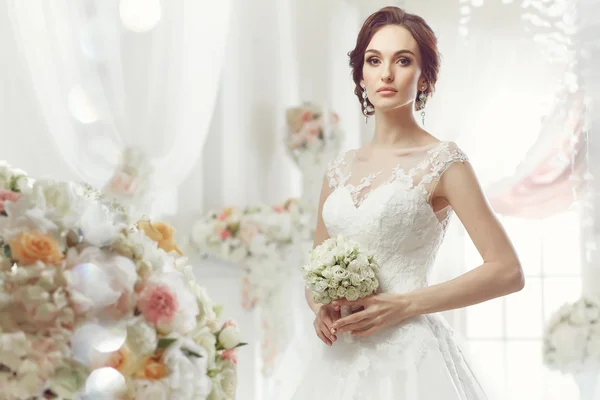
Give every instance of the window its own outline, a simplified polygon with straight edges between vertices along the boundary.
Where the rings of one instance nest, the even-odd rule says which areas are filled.
[[[570,210],[543,220],[528,220],[520,218],[504,217],[500,218],[518,252],[526,277],[526,285],[523,290],[512,295],[467,308],[464,313],[464,329],[471,353],[485,383],[492,385],[493,394],[502,399],[521,400],[561,400],[578,398],[578,389],[571,377],[555,372],[551,372],[542,364],[542,337],[545,324],[551,314],[567,301],[575,301],[581,294],[581,280],[580,213],[576,210]],[[466,265],[481,265],[482,259],[468,237],[466,241]]]

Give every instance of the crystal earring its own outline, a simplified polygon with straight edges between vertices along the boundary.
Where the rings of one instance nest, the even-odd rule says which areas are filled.
[[[421,93],[419,96],[420,104],[419,108],[421,111],[422,121],[423,127],[425,124],[425,117],[426,113],[425,113],[424,109],[426,105],[427,96],[425,92],[425,88],[424,84],[421,88]]]
[[[363,86],[362,99],[363,97],[363,111],[365,118],[365,123],[369,122],[368,121],[368,112],[367,107],[368,109],[367,95],[366,86]]]

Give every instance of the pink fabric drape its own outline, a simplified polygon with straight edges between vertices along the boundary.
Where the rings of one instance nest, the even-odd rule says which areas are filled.
[[[492,207],[498,214],[533,219],[541,219],[563,211],[572,204],[581,185],[586,163],[586,139],[583,134],[584,108],[582,92],[569,95],[565,95],[542,124],[541,131],[537,141],[528,152],[525,158],[517,168],[514,175],[490,186],[486,192]]]

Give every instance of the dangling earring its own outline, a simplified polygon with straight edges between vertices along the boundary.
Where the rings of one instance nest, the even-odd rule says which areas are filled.
[[[368,109],[367,95],[366,86],[363,86],[362,99],[363,97],[363,112],[365,116],[365,122],[367,125],[368,119],[368,112],[367,107]]]
[[[425,124],[425,117],[426,113],[425,113],[424,109],[426,105],[427,96],[425,92],[425,88],[424,84],[421,88],[421,93],[419,96],[420,103],[419,108],[421,111],[422,121],[423,127]]]

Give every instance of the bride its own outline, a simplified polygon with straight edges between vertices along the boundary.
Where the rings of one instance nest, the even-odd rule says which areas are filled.
[[[454,142],[440,141],[422,128],[415,119],[413,110],[422,111],[434,90],[440,65],[436,37],[425,21],[396,7],[386,7],[371,15],[361,29],[354,49],[349,54],[357,95],[366,118],[374,116],[376,125],[373,140],[360,149],[347,152],[330,163],[323,183],[314,246],[318,245],[331,235],[344,235],[371,250],[381,267],[379,274],[380,290],[378,294],[352,302],[341,300],[328,305],[316,304],[307,290],[307,302],[315,314],[314,329],[322,343],[311,348],[312,361],[308,362],[292,399],[363,400],[411,399],[426,400],[479,400],[487,398],[451,328],[436,312],[469,306],[521,290],[524,285],[522,269],[510,241],[488,205],[467,157]],[[484,261],[482,265],[452,280],[434,285],[427,285],[427,277],[446,230],[446,225],[452,213],[456,214],[467,230]],[[340,314],[350,306],[357,312]]]

